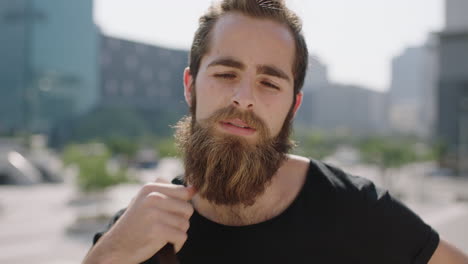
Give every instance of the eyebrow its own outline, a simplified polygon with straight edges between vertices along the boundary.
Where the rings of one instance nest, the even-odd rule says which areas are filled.
[[[246,69],[245,68],[245,66],[243,63],[232,58],[227,57],[223,57],[215,60],[210,63],[207,67],[218,66],[218,65],[230,67],[235,68],[242,70]]]
[[[289,77],[285,72],[278,68],[274,66],[270,65],[260,65],[258,66],[257,67],[257,73],[262,74],[264,74],[283,79],[289,82],[291,81]],[[243,70],[247,67],[243,63],[235,59],[228,57],[224,57],[215,60],[210,63],[207,67],[220,66],[224,66],[229,67],[236,68],[240,70]]]
[[[264,74],[280,78],[285,80],[289,82],[291,81],[288,75],[281,70],[274,66],[268,65],[261,65],[257,67],[257,72],[261,74]]]

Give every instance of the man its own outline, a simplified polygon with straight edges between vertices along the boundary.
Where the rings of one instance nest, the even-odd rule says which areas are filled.
[[[157,254],[167,243],[174,245],[180,263],[440,263],[468,263],[466,256],[439,238],[438,234],[411,211],[367,180],[346,174],[340,170],[317,161],[287,154],[293,144],[288,140],[292,120],[302,101],[301,89],[306,71],[308,52],[302,35],[300,20],[279,1],[267,0],[225,0],[218,6],[214,6],[202,17],[191,48],[189,68],[184,71],[185,98],[190,108],[191,116],[177,123],[177,141],[184,155],[185,174],[184,185],[153,183],[145,185],[125,210],[116,215],[107,232],[96,234],[95,243],[83,263],[158,263]]]

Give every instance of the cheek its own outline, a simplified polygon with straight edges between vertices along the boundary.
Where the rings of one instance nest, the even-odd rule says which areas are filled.
[[[197,120],[203,119],[208,117],[215,111],[222,107],[226,107],[225,102],[226,95],[222,93],[222,89],[216,85],[213,81],[208,81],[201,79],[199,83],[197,81],[196,90],[196,112]]]
[[[292,100],[289,102],[285,100],[286,101],[279,101],[271,102],[267,104],[265,104],[265,116],[264,114],[265,120],[266,121],[270,128],[270,132],[275,135],[277,135],[281,129],[283,125],[292,104]]]

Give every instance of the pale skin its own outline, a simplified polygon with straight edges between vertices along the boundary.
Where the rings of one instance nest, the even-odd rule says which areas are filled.
[[[223,15],[216,24],[212,33],[211,48],[202,59],[199,72],[195,81],[187,68],[184,73],[184,87],[186,101],[190,105],[194,82],[196,84],[197,106],[196,112],[197,120],[210,116],[214,111],[231,104],[243,111],[254,111],[267,125],[271,135],[277,135],[296,96],[296,102],[293,108],[294,114],[302,102],[302,93],[294,95],[292,66],[294,55],[294,41],[292,35],[285,26],[269,20],[261,20],[234,13]],[[273,177],[272,182],[258,198],[253,206],[232,208],[214,205],[199,196],[193,188],[161,183],[152,183],[144,186],[130,204],[122,217],[98,242],[89,252],[83,263],[141,263],[158,251],[167,243],[173,243],[177,252],[186,241],[190,215],[195,211],[213,221],[228,225],[241,225],[258,223],[276,216],[287,208],[297,195],[305,181],[308,159],[291,154]],[[429,263],[434,264],[468,264],[468,257],[442,239]],[[229,220],[232,209],[241,217],[241,222]],[[252,142],[256,141],[256,133],[249,135],[240,134]],[[227,130],[221,126],[216,127],[222,133],[237,133],[236,130]]]

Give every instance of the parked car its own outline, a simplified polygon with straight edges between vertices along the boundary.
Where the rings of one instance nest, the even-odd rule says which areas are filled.
[[[9,184],[26,185],[39,183],[42,180],[41,173],[32,163],[21,154],[14,150],[0,150],[0,184]]]

